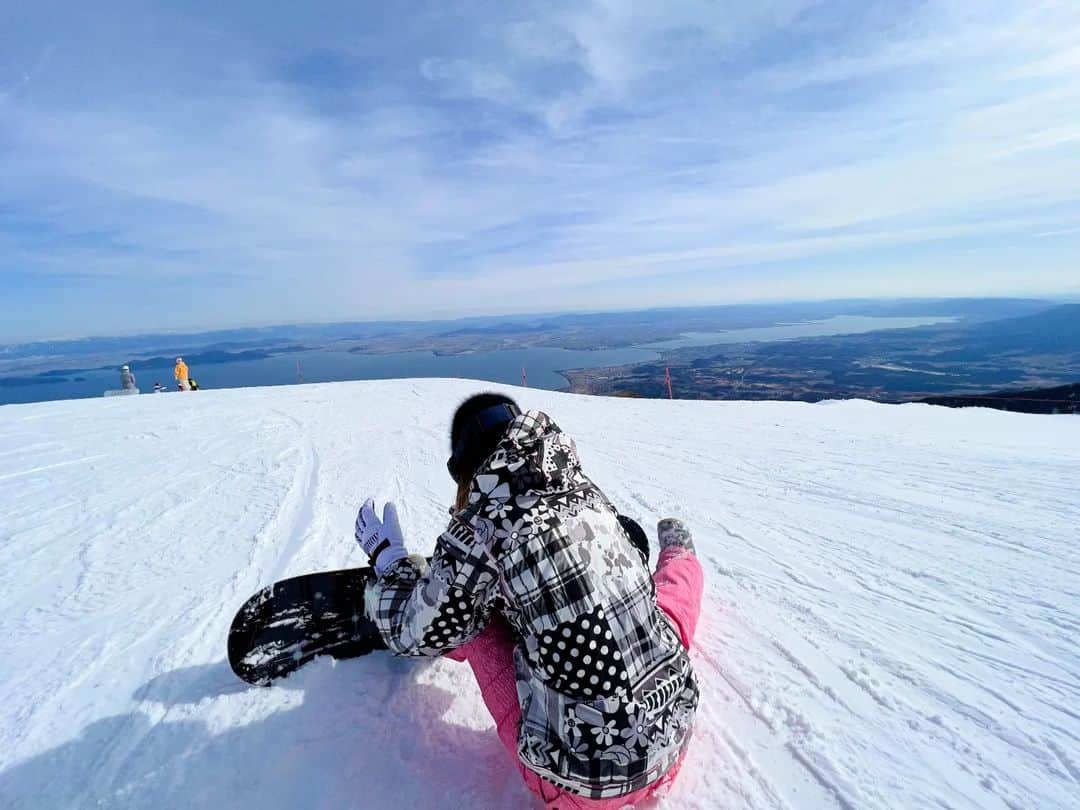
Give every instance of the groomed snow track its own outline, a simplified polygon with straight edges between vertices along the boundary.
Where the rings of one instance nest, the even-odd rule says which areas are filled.
[[[317,661],[274,689],[249,688],[234,678],[223,658],[232,612],[257,588],[284,576],[363,563],[350,537],[355,508],[365,496],[397,499],[410,548],[426,551],[445,521],[450,489],[444,465],[448,421],[456,401],[489,385],[459,380],[407,380],[158,395],[0,407],[0,808],[41,808],[505,808],[533,806],[491,728],[467,668],[448,661],[400,661],[383,654],[348,662]],[[587,471],[621,509],[649,525],[669,513],[692,527],[707,574],[706,601],[693,658],[704,690],[696,735],[681,778],[660,806],[674,808],[1076,808],[1080,778],[1080,420],[912,405],[631,401],[507,388],[527,407],[542,407],[577,440]]]

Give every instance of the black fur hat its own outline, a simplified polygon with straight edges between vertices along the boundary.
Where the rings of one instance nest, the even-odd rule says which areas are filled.
[[[447,464],[451,476],[460,483],[461,478],[472,475],[482,462],[492,453],[505,432],[507,425],[522,411],[511,398],[501,394],[487,392],[474,395],[461,404],[456,411],[452,423],[450,439],[451,455]]]

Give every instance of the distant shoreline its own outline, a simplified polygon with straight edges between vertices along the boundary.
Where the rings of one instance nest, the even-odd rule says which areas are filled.
[[[344,328],[309,339],[275,333],[257,346],[235,334],[218,345],[151,351],[139,347],[83,346],[84,352],[109,352],[68,358],[0,358],[0,403],[93,397],[115,387],[120,364],[129,363],[145,391],[156,381],[171,387],[174,356],[184,356],[203,389],[329,381],[415,377],[460,377],[561,391],[653,397],[667,396],[663,370],[670,367],[676,396],[697,399],[737,398],[810,400],[854,396],[895,399],[996,390],[1014,383],[1028,386],[1069,382],[1069,358],[1044,351],[982,357],[999,339],[993,329],[976,342],[964,342],[969,330],[985,323],[1011,323],[993,318],[1009,312],[1036,331],[1064,328],[1039,318],[1023,321],[1037,301],[975,301],[953,313],[939,305],[921,313],[909,303],[879,306],[869,315],[853,304],[819,309],[807,304],[772,308],[744,307],[560,317],[439,332],[430,324],[412,325],[407,333],[379,327],[362,336]]]

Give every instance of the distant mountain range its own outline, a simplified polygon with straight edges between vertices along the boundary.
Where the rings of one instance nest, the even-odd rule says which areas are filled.
[[[661,353],[659,360],[624,366],[562,371],[574,392],[666,397],[665,368],[671,371],[675,396],[698,399],[779,399],[814,400],[857,396],[889,401],[908,401],[947,396],[991,396],[987,392],[1054,388],[1080,380],[1080,305],[1028,299],[914,299],[887,301],[831,301],[654,309],[641,311],[497,316],[422,322],[393,321],[295,325],[224,330],[188,335],[148,335],[92,338],[0,346],[0,389],[31,387],[47,396],[71,396],[76,390],[63,384],[87,380],[78,376],[130,364],[135,370],[167,369],[178,355],[199,366],[252,361],[309,350],[375,355],[422,351],[447,356],[514,350],[549,349],[589,350],[635,347]],[[680,342],[684,334],[704,335],[811,322],[826,322],[839,316],[874,318],[950,317],[950,323],[827,336],[703,346]],[[283,380],[253,378],[248,384],[271,384]]]
[[[465,337],[510,337],[543,334],[549,339],[544,345],[577,348],[632,344],[643,339],[662,340],[686,331],[736,329],[827,318],[839,315],[896,316],[950,315],[974,322],[1024,315],[1046,309],[1052,302],[1034,299],[958,299],[848,300],[770,304],[745,304],[603,312],[469,317],[455,320],[346,322],[323,324],[301,324],[216,330],[198,333],[169,333],[105,336],[0,344],[0,375],[16,361],[47,358],[55,361],[90,356],[108,356],[112,358],[185,355],[207,347],[223,351],[270,347],[287,343],[303,343],[313,347],[340,342],[376,343],[391,340],[395,351],[431,343]]]
[[[572,390],[599,394],[634,393],[648,397],[666,397],[665,370],[670,370],[675,396],[690,399],[791,399],[813,401],[830,398],[865,397],[888,401],[916,401],[937,396],[979,395],[1013,388],[1026,391],[1058,387],[1080,381],[1080,304],[1044,305],[1041,310],[994,320],[966,319],[953,324],[788,340],[778,342],[686,347],[665,352],[659,361],[622,367],[568,371]]]
[[[1080,349],[1080,304],[1065,304],[1028,315],[968,325],[965,330],[967,346],[937,355],[941,359],[972,360],[984,355],[987,348],[1026,352],[1074,352]]]

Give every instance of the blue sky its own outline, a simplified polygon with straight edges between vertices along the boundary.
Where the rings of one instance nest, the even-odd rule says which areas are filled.
[[[117,0],[104,5],[0,0],[0,340],[257,324],[866,296],[1080,293],[1080,6],[1074,2],[806,2],[376,3],[164,3]]]

